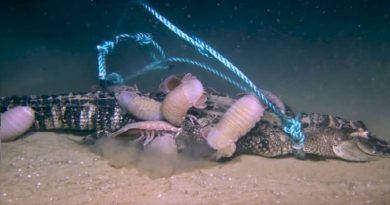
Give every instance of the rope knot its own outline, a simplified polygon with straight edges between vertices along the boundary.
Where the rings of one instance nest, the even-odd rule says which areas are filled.
[[[301,124],[298,120],[294,118],[289,118],[291,119],[287,119],[283,129],[285,132],[291,135],[294,143],[303,144],[304,142],[304,136],[301,130]]]
[[[294,118],[292,118],[286,119],[284,124],[283,131],[290,135],[292,139],[292,144],[293,152],[296,158],[300,159],[304,159],[305,157],[304,150],[304,143],[305,137],[302,131],[301,130],[301,124],[299,120],[300,116],[300,114],[299,114]]]
[[[136,41],[141,45],[146,45],[152,43],[152,38],[151,34],[147,33],[136,33],[134,36],[135,41]]]

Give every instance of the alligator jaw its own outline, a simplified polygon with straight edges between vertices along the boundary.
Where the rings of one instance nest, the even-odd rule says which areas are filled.
[[[371,161],[379,159],[380,157],[375,155],[371,155],[367,153],[360,149],[358,143],[352,140],[350,141],[344,141],[337,145],[333,146],[333,150],[336,155],[341,158],[348,161],[353,161],[360,162]]]
[[[341,158],[350,161],[356,161],[360,162],[365,161],[371,161],[380,159],[386,157],[390,157],[390,147],[389,143],[369,133],[364,136],[356,136],[349,140],[341,142],[337,145],[333,146],[333,150],[336,155]]]

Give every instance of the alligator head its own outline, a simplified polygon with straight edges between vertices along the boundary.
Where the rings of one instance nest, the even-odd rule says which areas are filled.
[[[361,121],[350,121],[329,115],[323,115],[315,113],[305,114],[301,117],[302,129],[305,134],[305,147],[304,149],[305,153],[314,154],[326,157],[335,157],[350,161],[370,161],[390,156],[390,144],[384,140],[372,134]]]
[[[339,130],[332,128],[320,128],[306,128],[304,132],[306,137],[304,149],[305,153],[314,154],[326,157],[335,157],[350,161],[371,161],[390,156],[390,147],[389,143],[371,134],[370,132],[361,130],[353,132],[349,132],[345,130]]]
[[[376,160],[382,158],[390,156],[390,144],[387,142],[373,135],[361,121],[348,121],[341,118],[328,115],[323,115],[315,113],[309,114],[302,114],[301,120],[302,126],[302,130],[305,135],[304,153],[308,154],[315,155],[327,158],[338,158],[343,160],[360,162]],[[236,146],[237,146],[236,155],[243,154],[249,154],[267,157],[278,157],[292,155],[292,144],[288,135],[282,129],[276,118],[272,119],[274,115],[268,115],[268,117],[263,118],[251,131],[237,141]],[[212,154],[212,148],[208,147],[203,135],[201,133],[202,127],[187,121],[183,127],[184,131],[180,138],[183,150],[191,148],[192,152],[196,150],[206,156]]]

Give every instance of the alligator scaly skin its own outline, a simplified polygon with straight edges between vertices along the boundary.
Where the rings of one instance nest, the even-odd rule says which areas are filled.
[[[35,112],[35,121],[31,130],[38,131],[63,130],[82,131],[98,131],[102,130],[107,131],[114,131],[128,123],[134,121],[131,115],[122,112],[115,98],[115,93],[107,92],[95,92],[91,93],[72,93],[64,95],[52,95],[28,96],[16,97],[18,96],[4,97],[0,97],[0,112],[2,113],[16,106],[30,106]]]

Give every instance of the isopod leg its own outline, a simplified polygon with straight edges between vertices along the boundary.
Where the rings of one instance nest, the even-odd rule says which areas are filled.
[[[147,132],[147,136],[144,143],[142,144],[145,146],[149,144],[154,138],[155,136],[154,137],[155,134],[153,130],[151,132]]]
[[[147,138],[147,133],[143,131],[142,131],[140,136],[132,142],[137,143],[139,143],[143,141]]]

